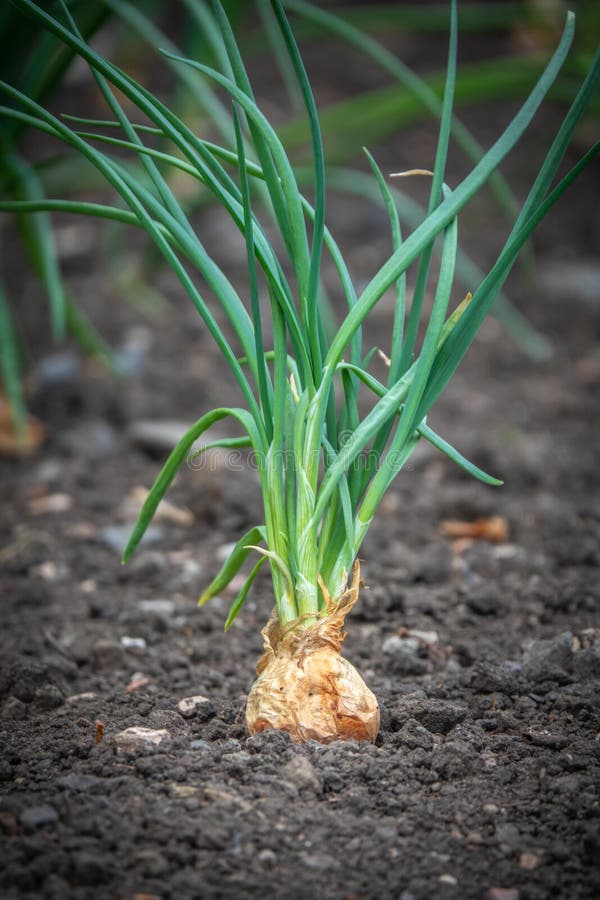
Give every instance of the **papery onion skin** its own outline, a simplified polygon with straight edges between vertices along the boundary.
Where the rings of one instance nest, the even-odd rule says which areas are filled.
[[[340,649],[344,636],[342,628],[345,617],[356,601],[360,582],[359,570],[356,564],[351,584],[338,600],[329,605],[328,613],[309,626],[281,629],[275,614],[263,631],[265,651],[257,667],[258,677],[252,688],[247,702],[246,719],[250,735],[268,729],[278,729],[288,732],[296,743],[313,739],[326,744],[334,740],[354,739],[374,742],[378,733],[380,718],[377,700],[353,665],[341,656]]]

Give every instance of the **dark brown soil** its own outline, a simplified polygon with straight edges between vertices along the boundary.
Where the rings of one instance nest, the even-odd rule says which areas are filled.
[[[363,548],[364,593],[349,622],[345,651],[380,699],[383,726],[376,746],[349,743],[293,745],[284,733],[246,734],[242,712],[272,600],[267,579],[260,580],[230,633],[221,631],[230,595],[197,610],[194,599],[218,566],[219,552],[261,516],[255,476],[236,472],[238,457],[219,456],[210,470],[183,470],[168,498],[192,513],[191,525],[162,520],[127,568],[118,562],[132,514],[121,505],[134,487],[151,485],[160,462],[133,439],[131,425],[143,419],[191,419],[237,396],[194,312],[166,274],[154,282],[171,299],[168,314],[156,327],[117,299],[104,276],[102,256],[74,255],[65,262],[73,291],[138,372],[117,382],[72,349],[57,374],[42,335],[31,329],[40,357],[31,382],[31,406],[49,430],[44,451],[33,461],[2,461],[0,692],[0,889],[4,898],[334,898],[338,900],[426,900],[439,897],[520,900],[594,898],[600,895],[599,779],[600,761],[600,517],[598,507],[598,415],[600,309],[596,170],[587,174],[537,237],[535,280],[513,277],[509,292],[555,347],[550,360],[533,363],[491,319],[431,418],[432,425],[482,467],[506,479],[499,490],[474,482],[433,450],[422,448],[390,492]],[[331,220],[341,233],[360,283],[374,271],[388,244],[383,216],[353,201],[331,199]],[[443,519],[472,520],[504,516],[510,533],[503,543],[453,542],[438,531]],[[466,218],[467,249],[484,263],[499,242],[494,212]],[[230,244],[220,216],[208,211],[197,225],[234,273],[243,268],[243,248]],[[551,110],[529,137],[514,167],[523,192],[555,118]],[[379,149],[385,164],[411,165],[420,140],[430,149],[432,133],[424,128]],[[132,725],[168,732],[159,747],[122,751],[116,735]],[[484,140],[493,137],[508,114],[501,108],[471,112],[470,123]],[[40,301],[37,285],[20,275],[25,308],[33,320]],[[386,347],[389,306],[372,318],[372,341]],[[205,695],[188,718],[177,709],[182,698]],[[434,633],[415,643],[405,629]]]

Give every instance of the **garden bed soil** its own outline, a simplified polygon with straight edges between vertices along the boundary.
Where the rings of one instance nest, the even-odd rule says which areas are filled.
[[[322,898],[326,900],[423,900],[440,897],[527,900],[594,898],[600,894],[600,697],[598,391],[600,385],[598,264],[589,262],[597,242],[598,172],[588,173],[537,238],[535,279],[513,278],[509,287],[520,307],[553,342],[552,358],[534,363],[492,319],[431,417],[431,424],[481,466],[506,480],[499,490],[474,482],[430,447],[420,448],[385,500],[361,553],[365,588],[349,620],[345,651],[380,700],[382,725],[377,743],[293,744],[283,732],[247,736],[243,710],[272,602],[267,578],[261,578],[230,632],[222,633],[231,593],[198,610],[194,600],[218,567],[225,548],[260,518],[258,484],[243,457],[215,454],[208,465],[183,470],[168,497],[176,509],[159,520],[131,563],[122,568],[118,558],[138,501],[132,489],[151,485],[165,451],[143,433],[143,420],[192,420],[212,407],[238,398],[189,304],[164,272],[155,279],[172,304],[158,328],[114,297],[98,260],[87,254],[66,258],[70,286],[136,373],[117,382],[74,349],[56,356],[34,322],[38,285],[19,275],[39,356],[30,384],[30,405],[47,430],[47,441],[35,459],[1,461],[2,605],[0,704],[0,891],[10,898]],[[345,198],[338,207],[338,223],[360,278],[367,279],[388,243],[383,216]],[[500,542],[451,538],[439,532],[444,520],[472,521],[502,517],[508,532]],[[491,213],[466,223],[469,248],[484,263],[499,242]],[[382,148],[383,158],[408,164],[425,128]],[[199,223],[219,252],[225,245],[220,217],[209,211]],[[387,347],[389,305],[373,316],[371,341]],[[481,110],[469,118],[479,134],[496,133],[497,116]],[[158,744],[121,736],[129,728],[151,729]],[[230,269],[243,269],[243,248],[232,242]],[[544,129],[539,128],[525,146],[525,159]],[[517,176],[533,172],[521,156]]]

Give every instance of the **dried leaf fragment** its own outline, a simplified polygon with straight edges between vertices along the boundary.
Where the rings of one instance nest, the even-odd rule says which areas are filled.
[[[12,412],[6,399],[0,393],[0,455],[11,457],[29,456],[35,454],[42,444],[45,438],[45,430],[43,424],[37,419],[27,413],[21,433],[16,430]]]
[[[193,525],[195,520],[192,512],[185,507],[180,507],[163,498],[159,504],[154,515],[156,521],[162,520],[178,526],[187,527]],[[119,515],[121,519],[127,521],[136,519],[140,512],[149,494],[147,489],[141,486],[135,486],[119,507]]]
[[[507,520],[503,516],[484,517],[470,521],[454,520],[445,520],[440,523],[439,529],[443,535],[456,539],[485,540],[496,543],[507,542],[509,533]]]
[[[103,722],[98,719],[95,723],[95,743],[98,744],[102,742],[104,738],[105,732],[105,726]]]

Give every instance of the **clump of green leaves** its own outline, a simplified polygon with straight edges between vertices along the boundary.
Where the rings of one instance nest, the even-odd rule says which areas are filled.
[[[472,464],[431,429],[426,418],[469,347],[531,232],[599,148],[597,143],[557,185],[552,184],[575,127],[600,76],[600,60],[597,56],[552,144],[494,267],[474,287],[472,298],[450,311],[458,245],[457,216],[470,199],[482,188],[525,131],[565,61],[574,33],[574,16],[569,13],[559,45],[520,111],[466,178],[452,189],[444,181],[456,73],[457,3],[451,3],[450,46],[446,82],[427,216],[407,237],[402,235],[394,199],[373,157],[369,161],[389,214],[394,251],[359,295],[346,262],[325,223],[325,164],[317,111],[304,66],[281,2],[273,0],[272,9],[307,112],[313,153],[313,204],[303,196],[278,134],[257,105],[235,38],[220,3],[213,5],[227,55],[227,75],[192,60],[164,53],[177,65],[194,69],[226,92],[231,101],[234,143],[226,147],[203,140],[151,92],[96,52],[83,39],[65,5],[59,20],[30,0],[14,1],[88,62],[122,137],[106,137],[98,150],[98,135],[80,132],[7,83],[0,87],[13,103],[1,113],[52,135],[89,160],[120,196],[126,207],[58,200],[28,201],[2,207],[30,211],[68,210],[143,227],[192,300],[240,388],[241,406],[215,409],[203,415],[179,442],[164,466],[142,510],[124,555],[132,555],[166,490],[196,441],[216,422],[228,417],[236,421],[241,434],[216,444],[251,448],[257,461],[264,503],[264,520],[240,538],[225,565],[202,597],[203,602],[224,589],[252,553],[260,553],[229,613],[227,625],[236,617],[263,562],[269,563],[280,622],[311,623],[324,607],[326,595],[339,596],[383,495],[421,440],[426,440],[488,485],[500,483]],[[249,275],[247,297],[243,297],[207,252],[164,176],[165,167],[177,167],[209,189],[245,237]],[[362,348],[362,328],[370,312],[390,288],[396,297],[387,383],[380,383],[369,370],[370,357]],[[334,263],[347,311],[329,339],[320,298],[320,274],[325,254]],[[281,241],[270,239],[252,202],[258,186],[269,201]],[[443,244],[432,309],[425,317],[424,304],[434,243],[439,236]],[[151,128],[135,126],[118,100],[115,87],[151,121]],[[109,152],[112,144],[132,151],[144,168],[144,178]],[[222,327],[198,286],[199,278],[211,289],[228,322]],[[172,144],[173,152],[152,149],[143,142],[149,130]],[[416,268],[416,287],[409,307],[406,296],[406,273],[411,265]],[[373,398],[369,412],[361,418],[358,406],[361,390]]]

